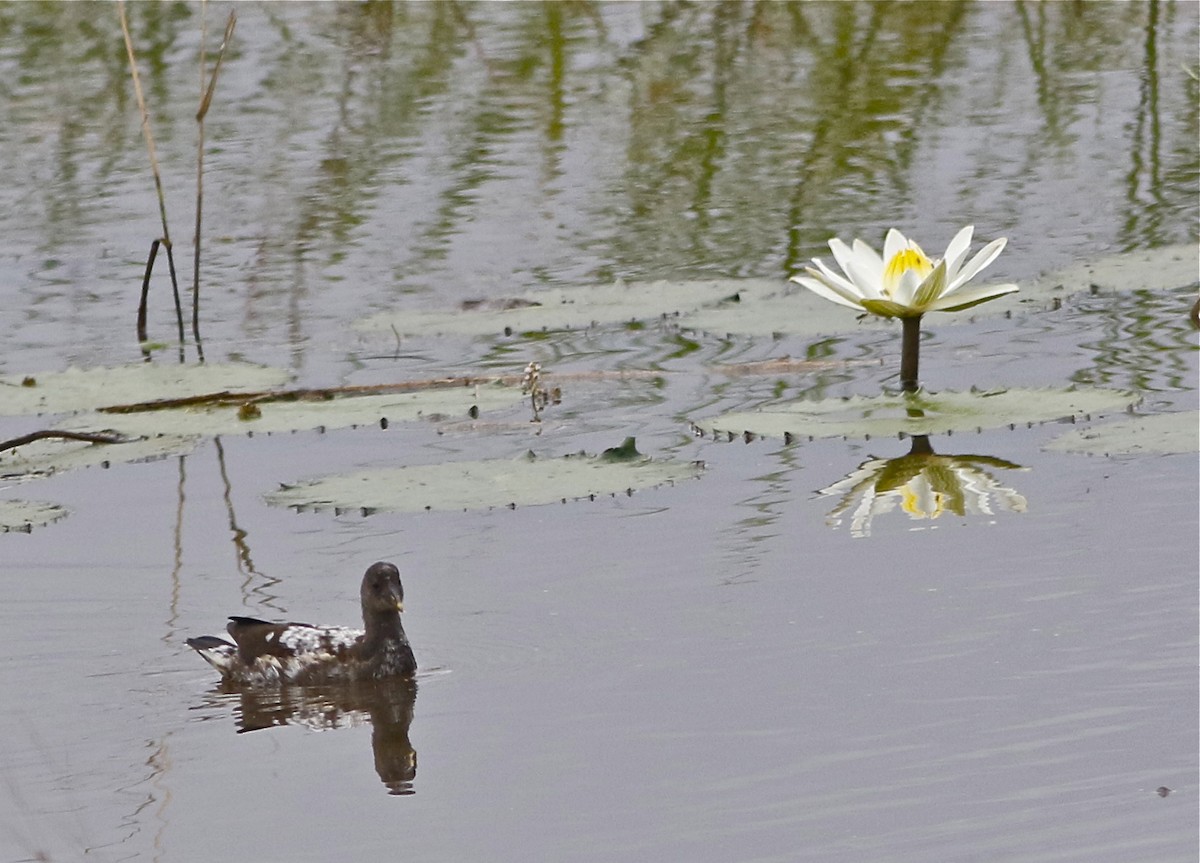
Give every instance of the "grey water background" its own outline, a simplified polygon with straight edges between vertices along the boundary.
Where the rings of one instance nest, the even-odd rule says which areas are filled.
[[[65,503],[72,515],[28,534],[0,534],[0,860],[258,860],[1195,861],[1197,853],[1197,457],[1067,455],[1041,449],[1064,428],[1052,425],[934,439],[937,451],[991,455],[1027,468],[1001,476],[1029,501],[1027,512],[915,521],[899,511],[875,519],[868,537],[828,523],[833,500],[817,494],[868,459],[907,452],[900,440],[722,443],[691,436],[688,420],[783,398],[870,394],[895,383],[899,332],[852,328],[814,340],[600,327],[533,338],[404,338],[353,329],[370,312],[509,296],[536,287],[708,277],[788,278],[833,235],[878,243],[894,224],[937,252],[963,223],[1010,243],[986,277],[1021,282],[1068,264],[1197,239],[1198,8],[1195,3],[450,3],[236,4],[239,21],[207,121],[202,309],[206,356],[285,366],[301,385],[357,384],[489,371],[662,369],[660,380],[581,384],[541,423],[442,433],[436,423],[212,441],[186,457],[67,474],[0,490],[0,496]],[[145,258],[160,221],[114,6],[13,3],[0,6],[0,371],[13,374],[138,361],[133,316]],[[182,639],[218,630],[229,613],[353,623],[360,572],[375,559],[395,559],[406,579],[408,629],[423,668],[408,735],[418,766],[408,795],[389,796],[377,773],[370,721],[317,733],[302,723],[237,735],[248,705],[222,692]],[[1067,297],[1061,308],[1005,317],[929,316],[921,372],[931,388],[1097,384],[1137,391],[1147,414],[1197,408],[1196,336],[1185,318],[1196,284]],[[701,480],[587,503],[420,515],[298,513],[266,506],[263,493],[301,477],[378,466],[603,449],[629,435],[650,455],[707,462]],[[190,283],[201,6],[135,3],[130,7],[183,282]],[[715,367],[787,356],[831,362],[808,373],[731,377]],[[169,341],[175,328],[163,279],[156,276],[149,333]],[[50,424],[46,418],[3,418],[5,439]],[[211,54],[229,5],[206,7]]]

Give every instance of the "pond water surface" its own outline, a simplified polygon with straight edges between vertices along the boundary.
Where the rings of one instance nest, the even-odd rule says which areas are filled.
[[[186,860],[1193,861],[1198,857],[1197,454],[1082,455],[1044,448],[1071,426],[1057,422],[933,437],[937,454],[987,459],[990,512],[894,510],[863,520],[834,486],[872,460],[904,457],[912,442],[891,438],[732,442],[694,435],[691,421],[804,397],[871,395],[896,386],[900,329],[856,324],[817,337],[706,332],[663,320],[512,336],[399,335],[354,326],[371,313],[502,299],[536,288],[721,278],[787,281],[835,235],[878,243],[893,225],[939,251],[962,224],[1010,243],[986,276],[1028,286],[1039,274],[1111,256],[1197,242],[1199,7],[1194,3],[452,3],[208,4],[209,60],[231,7],[239,16],[205,125],[201,321],[206,359],[281,366],[302,386],[369,384],[453,375],[584,372],[535,425],[524,407],[466,426],[453,418],[368,428],[209,438],[188,455],[0,483],[0,500],[48,500],[71,510],[57,523],[0,535],[0,860]],[[146,252],[163,231],[115,7],[10,3],[0,12],[0,375],[139,362],[134,320]],[[922,352],[922,379],[931,390],[1096,385],[1131,391],[1141,415],[1197,410],[1196,273],[1064,294],[1052,305],[1005,299],[1004,315],[929,315]],[[414,513],[296,512],[264,502],[280,484],[343,471],[605,449],[632,435],[647,455],[706,463],[699,480],[560,504]],[[220,631],[228,614],[355,624],[360,573],[376,559],[398,563],[406,590],[405,624],[423,670],[414,689],[228,693],[183,639]],[[129,5],[182,282],[191,286],[200,5]],[[179,363],[168,284],[156,274],[148,319],[156,364]],[[0,439],[52,426],[60,418],[8,414],[0,391]],[[728,367],[787,357],[813,362],[770,374],[730,374]]]

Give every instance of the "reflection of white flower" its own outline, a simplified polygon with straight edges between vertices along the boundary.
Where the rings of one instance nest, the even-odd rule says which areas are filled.
[[[941,260],[931,260],[916,243],[893,228],[887,232],[882,257],[862,240],[855,239],[851,248],[835,237],[828,244],[844,275],[837,274],[816,257],[806,270],[807,276],[796,276],[791,279],[831,302],[885,317],[919,317],[928,311],[958,311],[1018,290],[1015,284],[988,285],[965,288],[966,283],[992,262],[1004,248],[1007,239],[1001,238],[988,244],[967,262],[974,226],[966,226],[955,235]]]
[[[983,468],[1022,469],[1019,465],[989,456],[944,456],[931,453],[915,452],[896,459],[870,459],[844,479],[818,491],[825,496],[841,495],[841,501],[830,513],[828,523],[835,528],[841,524],[843,514],[852,509],[850,530],[854,537],[870,536],[871,522],[875,517],[893,511],[897,506],[913,519],[935,519],[947,512],[959,515],[994,515],[993,503],[1000,509],[1017,513],[1026,512],[1027,500],[1012,488],[1003,486]]]

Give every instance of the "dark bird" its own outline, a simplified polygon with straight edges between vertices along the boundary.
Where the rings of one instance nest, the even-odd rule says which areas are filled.
[[[189,639],[185,642],[221,673],[223,680],[248,685],[302,684],[394,678],[411,679],[418,668],[399,616],[403,608],[403,589],[396,565],[379,561],[366,570],[360,591],[365,630],[334,626],[317,626],[297,622],[275,623],[248,617],[232,616],[226,628],[234,643],[212,635]]]

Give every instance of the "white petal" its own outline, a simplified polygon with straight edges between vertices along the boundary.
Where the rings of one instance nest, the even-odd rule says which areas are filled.
[[[803,286],[822,298],[861,312],[864,308],[858,303],[843,295],[836,289],[822,280],[815,270],[807,270],[815,275],[812,277],[794,276],[791,281]]]
[[[917,289],[921,286],[924,280],[916,270],[910,269],[904,272],[894,288],[890,299],[903,306],[912,306]]]
[[[816,277],[826,282],[832,287],[844,293],[848,298],[857,299],[862,298],[862,292],[857,284],[830,269],[820,259],[814,258],[812,262],[820,273],[815,272],[810,268],[805,269]]]
[[[872,278],[872,265],[869,261],[865,263],[857,257],[846,262],[847,274],[859,290],[860,295],[864,298],[868,299],[883,298],[881,278]]]
[[[893,228],[888,230],[885,239],[882,259],[882,263],[884,267],[889,262],[901,251],[907,247],[909,241],[897,230]]]
[[[910,249],[914,250],[920,254],[924,258],[928,259],[928,255],[925,253],[920,245],[914,241],[910,239],[907,244]]]
[[[860,239],[855,239],[853,243],[853,254],[857,269],[865,278],[869,279],[871,284],[877,287],[881,285],[884,268],[884,264],[880,255],[869,245]]]
[[[950,242],[943,258],[947,264],[947,279],[949,283],[953,283],[960,267],[969,250],[973,233],[973,225],[968,225],[960,230]]]
[[[901,509],[906,512],[914,519],[930,519],[937,518],[942,512],[941,498],[939,494],[932,486],[926,474],[921,474],[910,480],[900,491],[901,501]]]
[[[925,279],[915,293],[914,298],[910,305],[922,312],[933,307],[937,300],[941,297],[946,286],[946,277],[947,267],[945,261],[941,261]]]
[[[1007,242],[1006,238],[1000,238],[988,244],[964,266],[944,293],[943,296],[953,293],[991,263],[1000,253],[1004,248]]]
[[[850,263],[853,259],[854,255],[850,248],[838,238],[832,238],[828,243],[830,249],[836,261],[846,275],[854,282],[854,277],[851,271]]]
[[[1019,290],[1017,284],[1008,283],[995,285],[981,285],[962,289],[949,296],[944,294],[929,306],[928,311],[959,311]]]
[[[870,257],[864,259],[839,239],[835,238],[829,241],[829,245],[835,257],[851,283],[855,286],[859,295],[866,298],[876,298],[882,296],[880,292],[881,277],[873,277],[874,267]],[[880,261],[879,270],[882,274],[882,262]],[[871,255],[878,258],[871,250]],[[856,244],[864,245],[857,241]]]

